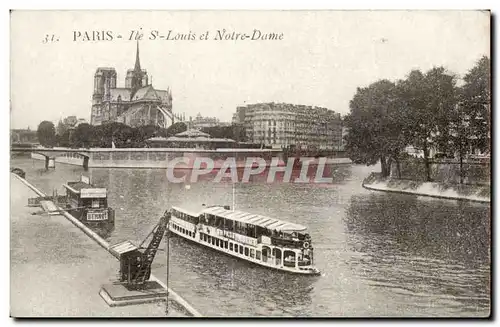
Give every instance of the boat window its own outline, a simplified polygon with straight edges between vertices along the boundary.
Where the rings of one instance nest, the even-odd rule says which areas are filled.
[[[256,251],[256,259],[259,260],[261,259],[261,251]]]
[[[229,242],[229,250],[233,251],[233,243],[231,242]]]
[[[224,248],[227,249],[228,249],[228,241],[224,241]]]
[[[250,249],[250,257],[253,258],[255,257],[255,250],[254,249]]]
[[[245,251],[245,256],[249,256],[249,249],[246,247],[245,246],[244,253]]]
[[[238,244],[234,244],[234,251],[237,252],[238,252]]]
[[[211,236],[207,236],[207,242],[210,243],[211,243]]]
[[[240,246],[239,249],[240,254],[243,254],[243,246]]]
[[[219,241],[221,240],[217,239],[216,240],[216,246],[219,246]]]
[[[212,238],[212,245],[215,245],[216,239],[214,238]]]

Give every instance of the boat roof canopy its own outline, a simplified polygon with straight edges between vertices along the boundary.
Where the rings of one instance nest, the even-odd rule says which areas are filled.
[[[69,191],[75,194],[80,194],[78,195],[82,198],[106,198],[107,196],[107,190],[104,188],[97,188],[92,186],[92,185],[81,182],[70,182],[67,184],[63,184],[63,188],[64,187]]]
[[[241,211],[226,210],[221,206],[200,206],[198,212],[199,213],[193,216],[198,216],[203,213],[211,214],[220,217],[247,224],[251,224],[257,226],[271,230],[274,230],[286,232],[294,232],[305,231],[307,227],[297,224],[261,215],[249,213]],[[195,210],[187,210],[177,207],[173,207],[173,209],[192,215]]]
[[[93,188],[93,186],[87,183],[85,183],[80,181],[76,181],[78,182],[67,182],[69,183],[65,184],[74,190],[79,191],[82,189],[87,188]]]

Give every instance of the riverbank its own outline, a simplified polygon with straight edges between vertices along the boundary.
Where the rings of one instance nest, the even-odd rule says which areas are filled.
[[[422,182],[418,181],[389,178],[382,178],[379,173],[371,173],[363,182],[363,187],[370,190],[408,194],[438,198],[444,199],[490,203],[491,199],[490,192],[490,186],[479,185],[453,184],[449,184],[430,182]]]
[[[119,269],[119,262],[66,218],[60,215],[32,215],[40,209],[27,207],[28,198],[40,195],[23,183],[21,179],[11,174],[10,180],[11,188],[11,210],[10,227],[11,231],[10,248],[10,315],[17,318],[26,317],[165,317],[165,303],[144,304],[122,307],[109,307],[99,295],[101,285],[115,280]],[[168,317],[181,317],[185,316],[180,310],[170,307]]]

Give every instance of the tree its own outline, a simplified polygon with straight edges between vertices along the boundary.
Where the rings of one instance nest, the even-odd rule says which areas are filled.
[[[143,126],[140,126],[134,129],[134,138],[135,146],[140,147],[144,147],[146,143],[145,142],[147,139],[158,136],[164,136],[166,135],[166,131],[165,129],[158,126],[152,125],[147,125]]]
[[[461,103],[463,107],[464,115],[469,119],[469,133],[475,137],[474,145],[482,151],[490,151],[491,107],[491,63],[489,57],[483,56],[476,64],[463,78],[464,82],[461,94]]]
[[[426,180],[431,182],[430,161],[430,151],[432,146],[448,146],[450,134],[450,119],[449,115],[456,103],[456,81],[455,76],[446,72],[443,67],[438,67],[430,70],[424,74],[418,70],[413,70],[409,75],[407,79],[399,83],[399,97],[408,123],[411,123],[411,127],[404,130],[406,140],[411,143],[414,147],[423,151],[426,170]]]
[[[70,130],[67,130],[63,133],[65,134],[58,134],[57,136],[57,140],[58,146],[65,147],[71,147],[72,145],[70,138]]]
[[[372,165],[380,161],[381,163],[381,172],[383,177],[389,176],[391,163],[392,160],[398,160],[399,155],[406,144],[402,136],[403,124],[402,112],[398,106],[396,85],[388,80],[380,80],[365,88],[358,88],[356,93],[350,103],[350,112],[345,119],[345,125],[350,131],[346,138],[346,150],[349,157],[354,163],[361,164]]]
[[[72,142],[75,147],[90,147],[92,139],[93,131],[93,126],[88,124],[89,123],[82,123],[77,126],[72,137]]]
[[[55,132],[55,128],[53,123],[49,121],[42,121],[39,125],[37,131],[37,136],[39,141],[42,146],[47,147],[52,147],[56,142]]]
[[[457,89],[457,103],[450,115],[452,122],[450,130],[452,131],[450,141],[453,150],[458,154],[460,166],[460,183],[463,183],[464,178],[463,169],[463,160],[470,148],[478,148],[483,151],[489,150],[489,123],[491,99],[490,98],[490,63],[488,57],[482,57],[477,63],[464,77],[464,85]]]
[[[166,136],[172,136],[179,133],[183,132],[187,130],[187,127],[185,123],[183,122],[176,122],[167,128],[166,132]]]
[[[57,127],[57,135],[60,136],[64,135],[64,134],[68,129],[66,125],[60,120],[59,121]]]

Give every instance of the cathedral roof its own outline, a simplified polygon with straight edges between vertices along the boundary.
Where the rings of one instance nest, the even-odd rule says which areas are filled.
[[[148,85],[137,90],[133,97],[132,101],[147,100],[160,100],[160,98],[152,86],[153,85]]]
[[[158,96],[162,101],[163,102],[168,102],[168,100],[171,100],[171,95],[169,90],[155,90]]]
[[[110,89],[111,101],[116,101],[118,100],[118,96],[120,96],[122,101],[130,101],[130,98],[131,90],[127,88],[112,88],[114,89]]]

